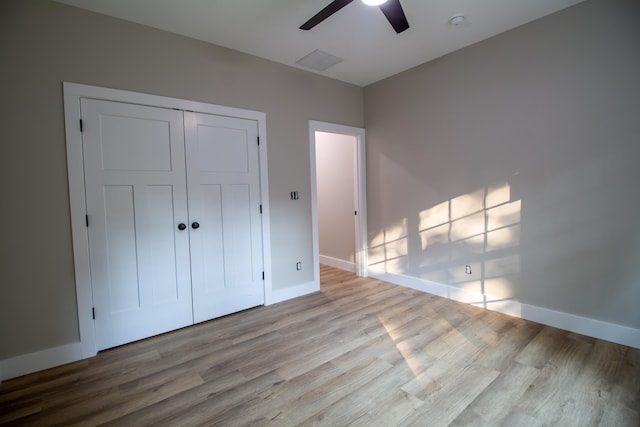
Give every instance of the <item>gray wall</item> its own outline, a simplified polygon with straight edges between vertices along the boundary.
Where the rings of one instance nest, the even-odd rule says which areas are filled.
[[[502,298],[640,329],[640,189],[640,3],[635,0],[591,0],[392,77],[365,88],[370,264],[391,273],[408,275]],[[463,272],[466,264],[473,266],[471,276]]]
[[[355,154],[357,139],[351,135],[345,135],[322,132],[316,132],[316,160],[319,254],[351,263],[355,263],[355,217],[354,213],[356,204],[355,197]]]
[[[0,66],[2,138],[0,161],[2,196],[2,231],[0,286],[0,359],[78,341],[63,119],[62,81],[67,81],[174,97],[266,112],[267,118],[273,281],[275,290],[313,281],[313,269],[294,270],[296,261],[301,259],[303,267],[313,265],[309,189],[308,119],[363,127],[363,113],[361,88],[198,41],[44,0],[5,0],[0,3]],[[293,190],[301,191],[301,203],[291,204],[288,194]]]

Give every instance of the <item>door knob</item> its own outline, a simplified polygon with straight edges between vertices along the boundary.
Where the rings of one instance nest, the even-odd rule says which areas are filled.
[[[191,225],[192,229],[194,229],[194,230],[199,228],[200,226],[198,222],[193,222]]]
[[[185,224],[184,223],[180,223],[179,225],[178,223],[178,229],[182,231],[186,229],[187,228]]]

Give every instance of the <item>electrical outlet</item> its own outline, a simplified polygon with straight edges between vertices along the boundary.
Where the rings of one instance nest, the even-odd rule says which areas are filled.
[[[300,271],[302,268],[301,263],[299,260],[296,264],[296,270]]]
[[[466,265],[465,270],[466,274],[472,274],[471,266],[470,265]]]

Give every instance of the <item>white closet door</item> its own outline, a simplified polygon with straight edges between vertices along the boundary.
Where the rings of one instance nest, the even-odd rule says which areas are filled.
[[[260,207],[259,156],[257,138],[257,121],[185,112],[185,138],[187,158],[187,177],[190,220],[193,308],[195,323],[264,304],[262,237]]]
[[[185,177],[183,112],[173,110],[87,99],[81,101],[83,124],[83,139],[92,287],[94,300],[97,349],[104,349],[182,327],[193,323],[189,255],[189,232],[178,228],[179,224],[188,222]]]

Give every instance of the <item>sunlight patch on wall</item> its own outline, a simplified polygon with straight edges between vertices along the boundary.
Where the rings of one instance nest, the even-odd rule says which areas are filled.
[[[518,224],[509,227],[487,232],[486,239],[486,251],[488,252],[505,249],[517,246],[520,244],[520,225]]]
[[[391,273],[401,274],[406,271],[406,258],[408,254],[408,232],[407,219],[404,219],[379,232],[372,238],[369,250],[369,266],[378,270]]]
[[[448,201],[437,205],[429,209],[420,212],[419,217],[419,230],[425,230],[450,223],[449,202]]]
[[[487,209],[501,204],[508,203],[511,197],[511,191],[509,183],[503,183],[498,185],[490,186],[487,189],[486,201],[485,203]]]
[[[520,223],[521,219],[521,201],[518,200],[511,203],[506,203],[486,210],[487,220],[487,230],[491,230],[511,225]]]
[[[494,297],[505,299],[514,298],[513,287],[513,283],[511,279],[507,277],[496,277],[494,278],[485,279],[484,282],[485,293]]]
[[[456,241],[466,239],[474,236],[481,235],[486,231],[485,222],[485,212],[478,212],[478,213],[470,215],[451,222],[451,241]]]
[[[482,233],[469,238],[451,243],[451,259],[453,260],[462,259],[468,261],[469,254],[482,254],[485,250],[485,237]],[[464,270],[464,264],[463,267]]]
[[[428,247],[432,247],[441,244],[447,244],[451,238],[449,237],[450,231],[450,225],[447,221],[447,223],[419,232],[420,238],[421,240],[422,250],[426,250]]]
[[[484,208],[484,189],[480,189],[473,192],[462,195],[455,198],[450,201],[451,219],[452,220],[465,217],[477,212],[481,212]]]

